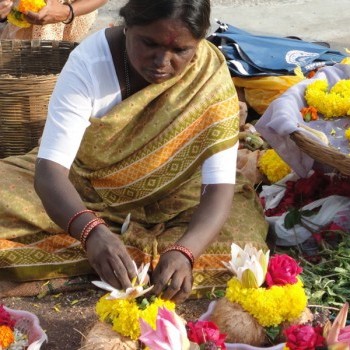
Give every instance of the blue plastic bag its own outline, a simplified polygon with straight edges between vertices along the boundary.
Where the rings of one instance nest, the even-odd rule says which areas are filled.
[[[270,36],[253,35],[245,31],[230,25],[219,22],[220,26],[218,29],[208,40],[218,46],[225,56],[232,76],[251,77],[271,75],[292,75],[298,65],[305,74],[317,68],[341,62],[346,56],[338,51],[335,51],[325,46],[319,44],[296,39]]]

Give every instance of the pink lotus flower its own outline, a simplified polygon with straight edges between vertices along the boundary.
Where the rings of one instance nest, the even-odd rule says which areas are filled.
[[[288,284],[295,284],[297,281],[297,276],[302,272],[302,268],[298,264],[293,258],[285,254],[277,254],[270,258],[266,276],[265,280],[266,284],[270,287],[274,285],[282,286]]]
[[[153,329],[147,322],[142,319],[140,321],[141,335],[138,339],[152,350],[190,350],[190,343],[188,338],[184,321],[174,312],[170,311],[165,308],[159,308],[156,323],[156,329]]]
[[[344,303],[343,307],[339,312],[333,323],[328,323],[324,328],[324,335],[326,339],[326,342],[329,348],[333,350],[345,350],[350,348],[350,326],[346,326],[346,322],[349,309],[349,303]]]

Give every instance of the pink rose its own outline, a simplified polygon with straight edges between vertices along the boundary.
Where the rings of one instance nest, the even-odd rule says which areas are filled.
[[[285,254],[281,254],[279,255],[275,255],[270,258],[267,272],[266,276],[265,281],[268,287],[275,285],[282,286],[288,284],[295,284],[297,281],[297,277],[302,271],[302,269],[294,259],[289,256]]]
[[[284,331],[286,338],[286,346],[291,350],[313,350],[317,347],[324,346],[325,344],[325,340],[322,335],[322,327],[313,327],[309,325],[292,325]]]
[[[194,322],[187,322],[187,332],[189,340],[200,345],[211,342],[215,344],[219,349],[225,350],[226,348],[224,342],[227,334],[221,334],[219,329],[216,324],[210,321],[198,321]]]

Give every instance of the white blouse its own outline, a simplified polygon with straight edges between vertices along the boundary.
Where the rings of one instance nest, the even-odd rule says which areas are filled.
[[[106,115],[111,108],[121,101],[122,97],[118,78],[115,73],[115,68],[105,33],[105,28],[86,38],[73,50],[59,76],[48,107],[48,115],[39,149],[38,157],[53,161],[69,169],[74,161],[85,131],[90,124],[90,117],[98,118]],[[238,144],[226,150],[219,152],[205,160],[202,167],[202,184],[230,183],[234,185],[236,177],[236,163]]]

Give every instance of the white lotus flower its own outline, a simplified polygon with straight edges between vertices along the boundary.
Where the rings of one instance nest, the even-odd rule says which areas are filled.
[[[106,299],[134,299],[145,294],[153,288],[153,285],[145,289],[143,287],[149,283],[148,269],[149,271],[150,262],[145,265],[142,264],[138,270],[136,263],[133,261],[136,273],[136,277],[132,280],[132,287],[130,287],[125,290],[119,290],[113,287],[103,280],[99,281],[92,281],[93,284],[102,289],[106,290],[110,292],[110,294]]]
[[[265,254],[262,250],[258,250],[250,244],[247,244],[244,249],[244,250],[237,245],[233,243],[231,245],[231,261],[222,263],[237,277],[244,287],[249,288],[258,288],[264,283],[268,265],[270,251],[268,250]]]

